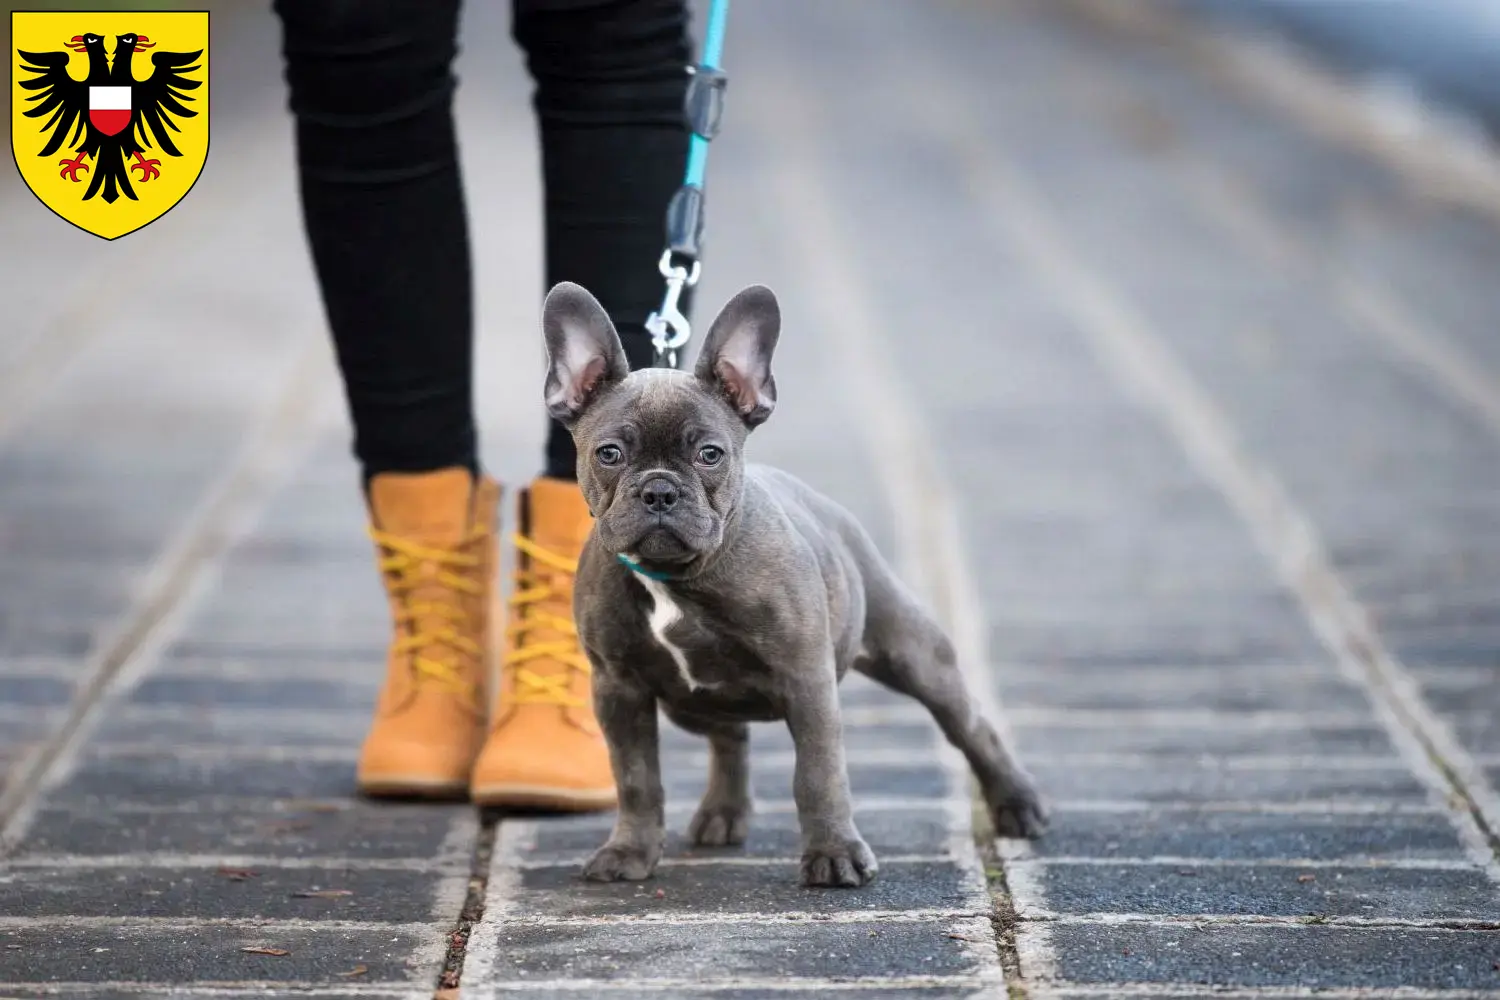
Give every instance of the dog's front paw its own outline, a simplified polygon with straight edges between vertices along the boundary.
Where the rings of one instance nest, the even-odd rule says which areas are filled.
[[[749,802],[713,802],[703,801],[688,826],[688,838],[692,844],[703,846],[742,845],[746,839],[751,808]]]
[[[877,876],[878,865],[873,852],[856,833],[847,839],[811,847],[804,852],[801,865],[802,884],[811,887],[828,887],[855,888],[867,884]]]
[[[1033,839],[1041,836],[1047,828],[1049,819],[1047,808],[1039,794],[1027,784],[1022,784],[990,797],[987,803],[995,834],[999,838]]]
[[[583,868],[583,877],[591,881],[610,882],[624,880],[636,881],[650,877],[656,865],[660,852],[634,844],[609,842],[599,849]]]

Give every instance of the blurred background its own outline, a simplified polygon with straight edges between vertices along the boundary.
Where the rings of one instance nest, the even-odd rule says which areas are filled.
[[[708,165],[708,242],[697,329],[743,284],[766,282],[781,296],[780,404],[752,448],[850,507],[953,627],[984,696],[1004,705],[1021,752],[1057,807],[1054,835],[1031,851],[987,856],[1023,919],[998,946],[1008,973],[1093,995],[1141,982],[1495,989],[1500,759],[1500,161],[1490,143],[1500,119],[1500,3],[1473,0],[741,0],[730,15],[727,113]],[[59,221],[6,169],[0,187],[0,823],[13,863],[171,851],[348,855],[385,837],[420,852],[467,849],[463,820],[424,840],[430,814],[341,805],[330,834],[255,826],[304,802],[343,803],[380,676],[387,626],[322,315],[300,225],[276,24],[265,3],[212,2],[214,93],[209,164],[188,198],[148,228],[109,244]],[[476,268],[479,406],[486,463],[511,485],[541,466],[541,195],[529,80],[509,34],[508,4],[472,1],[466,10],[457,108]],[[57,891],[49,913],[130,912],[139,900]],[[856,792],[880,797],[901,767],[880,755],[854,763]],[[1228,921],[1208,945],[1170,928],[1205,913]],[[1307,917],[1340,925],[1339,935],[1295,936]]]

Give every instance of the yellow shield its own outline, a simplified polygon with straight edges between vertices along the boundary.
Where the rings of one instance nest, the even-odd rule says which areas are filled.
[[[91,233],[111,240],[135,231],[163,215],[188,193],[203,169],[209,145],[209,28],[207,12],[107,12],[13,12],[12,17],[12,150],[21,175],[32,192],[60,217]]]

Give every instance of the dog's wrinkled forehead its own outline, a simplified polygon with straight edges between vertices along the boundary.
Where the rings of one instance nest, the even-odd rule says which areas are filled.
[[[688,372],[663,368],[648,368],[635,371],[586,414],[578,429],[579,435],[590,439],[611,434],[627,424],[644,437],[670,446],[681,442],[685,431],[711,432],[732,440],[743,436],[743,422],[725,400]]]

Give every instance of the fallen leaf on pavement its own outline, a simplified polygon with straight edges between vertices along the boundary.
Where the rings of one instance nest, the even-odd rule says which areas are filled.
[[[267,955],[280,957],[291,954],[288,950],[278,948],[261,946],[247,946],[240,949],[244,953]]]
[[[311,890],[294,892],[290,894],[292,898],[335,898],[348,896],[352,896],[353,892],[349,890],[337,889],[328,889],[326,890]]]
[[[217,873],[226,878],[233,881],[245,881],[258,876],[258,872],[251,869],[229,867],[225,866],[218,868]]]
[[[364,975],[369,971],[366,965],[361,964],[348,971],[336,973],[339,977],[351,978]]]

